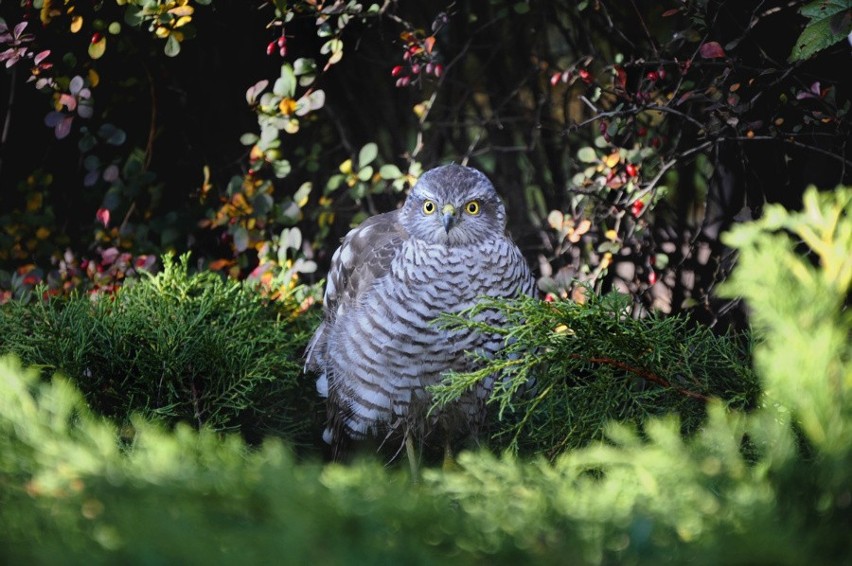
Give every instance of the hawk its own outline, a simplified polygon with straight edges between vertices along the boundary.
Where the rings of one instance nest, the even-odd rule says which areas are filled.
[[[430,413],[431,399],[426,387],[440,383],[448,372],[466,372],[476,368],[475,354],[491,356],[504,345],[502,337],[472,329],[448,329],[434,323],[441,313],[457,313],[475,305],[483,297],[511,297],[534,294],[535,282],[521,252],[506,231],[506,208],[488,178],[476,169],[452,164],[427,171],[418,179],[401,209],[373,216],[347,234],[333,256],[324,297],[324,319],[311,340],[306,353],[306,369],[318,372],[317,391],[327,399],[327,426],[322,438],[336,450],[346,439],[388,438],[398,433],[404,438],[410,461],[413,457],[412,438],[422,439],[440,428],[448,445],[452,437],[475,435],[485,416],[485,403],[493,382],[486,380],[453,404]],[[503,322],[497,311],[483,311],[477,319],[497,326]]]

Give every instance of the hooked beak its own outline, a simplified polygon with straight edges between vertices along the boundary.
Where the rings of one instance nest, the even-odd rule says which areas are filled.
[[[446,232],[448,234],[456,220],[455,213],[455,208],[451,204],[447,204],[441,209],[442,216],[441,220]]]

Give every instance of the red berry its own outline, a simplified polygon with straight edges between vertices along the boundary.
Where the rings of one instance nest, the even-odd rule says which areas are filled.
[[[273,53],[276,47],[276,43],[273,41],[267,45],[266,51],[267,55],[271,56]]]
[[[398,65],[392,68],[391,74],[394,78],[395,77],[401,74],[403,70],[403,66],[402,65]]]
[[[646,75],[647,79],[652,82],[656,82],[660,77],[658,72],[656,71],[649,71]]]
[[[91,43],[94,44],[99,42],[102,38],[102,34],[98,32],[94,32],[91,38]]]
[[[413,64],[411,68],[412,74],[416,74],[415,75],[420,73],[421,67],[419,64]]]
[[[641,137],[644,137],[647,133],[647,128],[643,127],[639,127],[637,131],[637,135]]]
[[[641,213],[644,208],[644,204],[641,200],[637,200],[632,203],[631,208],[631,212],[634,217],[638,217]]]
[[[557,72],[551,76],[550,81],[551,86],[556,86],[560,80],[563,73]]]
[[[284,47],[286,44],[286,37],[282,35],[282,36],[277,39],[277,45],[280,47]]]
[[[625,168],[625,169],[627,173],[630,177],[635,177],[638,175],[638,171],[637,167],[633,164],[632,163],[628,163]]]
[[[650,285],[654,285],[657,281],[657,276],[656,272],[652,270],[652,271],[649,272],[648,277],[648,281]]]
[[[443,73],[444,69],[442,64],[436,64],[434,68],[434,73],[435,77],[439,78]]]
[[[583,81],[587,83],[591,83],[592,80],[592,76],[590,72],[586,69],[579,69],[578,74]]]

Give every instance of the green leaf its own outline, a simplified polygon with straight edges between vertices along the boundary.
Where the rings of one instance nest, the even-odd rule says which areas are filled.
[[[587,146],[582,148],[578,151],[577,156],[580,161],[584,163],[593,163],[598,161],[598,157],[596,153],[593,148]]]
[[[311,74],[316,72],[316,64],[314,60],[309,58],[299,58],[295,60],[293,66],[294,72],[296,76],[301,76],[307,74]]]
[[[816,0],[801,8],[800,13],[811,19],[800,35],[788,59],[791,62],[802,61],[810,58],[820,51],[827,48],[844,39],[852,32],[852,11],[849,0]]]
[[[382,165],[379,171],[380,176],[384,179],[391,180],[400,178],[402,176],[402,172],[400,170],[396,165],[392,164],[386,164]]]
[[[174,35],[169,35],[166,41],[164,49],[165,55],[170,57],[174,57],[178,55],[180,51],[180,45],[179,40],[175,39]]]
[[[358,172],[358,179],[364,182],[369,181],[372,176],[374,171],[372,166],[366,166]]]
[[[358,159],[358,163],[359,167],[363,167],[368,164],[375,160],[378,154],[378,148],[376,143],[370,142],[362,147],[359,153]]]
[[[278,160],[272,163],[275,176],[280,179],[286,177],[291,171],[291,163],[287,160]]]
[[[240,138],[240,142],[242,145],[249,146],[254,145],[259,139],[259,135],[252,133],[244,133]]]
[[[297,82],[293,67],[288,63],[282,64],[280,77],[276,81],[273,88],[274,94],[284,97],[292,97],[295,91]]]

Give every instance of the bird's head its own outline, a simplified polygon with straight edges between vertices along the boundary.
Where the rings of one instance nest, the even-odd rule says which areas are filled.
[[[431,243],[452,246],[463,246],[490,239],[505,234],[506,222],[505,207],[490,181],[479,170],[455,164],[451,164],[432,169],[423,174],[412,189],[402,210],[401,221],[408,232],[415,238]]]

